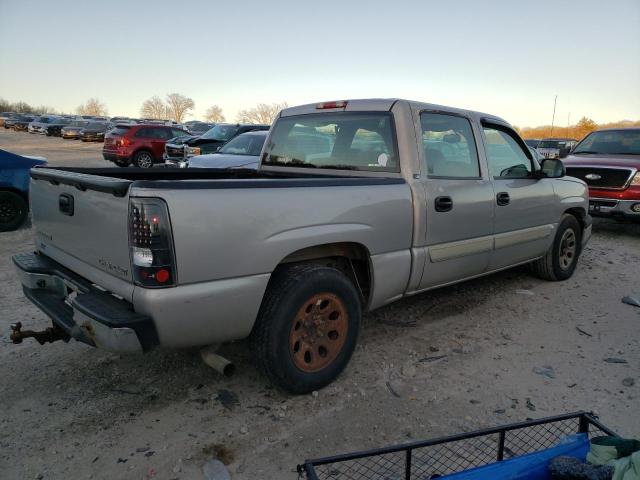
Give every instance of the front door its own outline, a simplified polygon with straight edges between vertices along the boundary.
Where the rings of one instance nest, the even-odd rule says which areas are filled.
[[[506,267],[542,256],[548,248],[553,237],[557,223],[552,180],[535,176],[534,163],[528,148],[512,129],[503,125],[483,123],[483,139],[489,172],[493,180],[495,193],[494,247],[489,266],[490,270]]]
[[[426,260],[419,289],[431,288],[483,273],[487,269],[493,244],[493,225],[494,195],[492,181],[480,166],[475,135],[470,121],[466,117],[448,113],[425,111],[420,114],[420,125],[422,134],[423,160],[427,173],[423,181],[426,194]]]

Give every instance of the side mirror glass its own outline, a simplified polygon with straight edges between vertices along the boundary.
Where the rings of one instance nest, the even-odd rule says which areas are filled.
[[[558,159],[547,158],[541,162],[541,169],[544,177],[549,178],[560,178],[566,175],[566,170],[564,165],[562,161]]]

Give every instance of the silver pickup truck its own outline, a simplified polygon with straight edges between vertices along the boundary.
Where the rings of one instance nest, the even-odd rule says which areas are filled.
[[[356,346],[362,314],[404,297],[522,264],[530,264],[537,275],[549,280],[564,280],[572,275],[582,248],[591,235],[587,186],[580,180],[565,176],[561,160],[550,159],[538,164],[525,144],[506,121],[492,115],[405,100],[374,99],[327,102],[284,109],[273,124],[263,150],[259,170],[171,169],[32,169],[31,196],[36,252],[14,256],[26,295],[54,321],[44,332],[22,332],[14,326],[14,341],[31,335],[41,342],[71,338],[115,352],[143,352],[158,346],[178,348],[209,345],[249,337],[259,367],[271,382],[292,393],[308,392],[330,383],[346,366]]]

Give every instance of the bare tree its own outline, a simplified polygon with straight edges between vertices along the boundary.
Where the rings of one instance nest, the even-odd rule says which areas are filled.
[[[140,110],[140,114],[143,118],[160,119],[166,119],[168,115],[167,107],[164,102],[160,97],[156,95],[146,100],[143,104]]]
[[[107,110],[106,105],[96,98],[92,97],[83,104],[77,107],[76,111],[78,115],[104,116],[107,115]]]
[[[190,112],[195,108],[195,104],[192,99],[177,93],[171,93],[166,95],[167,110],[167,114],[174,120],[180,124]]]
[[[225,121],[225,116],[223,115],[221,107],[217,105],[213,105],[208,108],[205,114],[205,119],[210,122],[214,122],[217,123]]]
[[[237,122],[243,123],[271,124],[280,110],[281,110],[289,106],[286,102],[279,103],[267,104],[262,103],[251,109],[241,110],[237,115]]]

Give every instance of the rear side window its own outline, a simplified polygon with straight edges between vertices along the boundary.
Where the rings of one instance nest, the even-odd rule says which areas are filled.
[[[422,144],[427,167],[428,176],[436,177],[471,178],[479,178],[480,174],[478,156],[475,141],[469,119],[453,115],[424,112],[420,117],[422,132]]]
[[[152,127],[140,128],[136,133],[134,137],[139,137],[164,140],[168,139],[172,137],[171,130],[167,128]]]
[[[171,132],[172,137],[177,137],[187,135],[189,135],[189,133],[179,129],[172,129]]]
[[[270,141],[266,149],[263,163],[267,165],[280,166],[390,172],[400,171],[392,115],[388,112],[376,112],[358,113],[344,112],[313,114],[279,118],[274,126]]]

